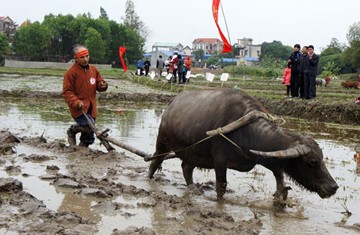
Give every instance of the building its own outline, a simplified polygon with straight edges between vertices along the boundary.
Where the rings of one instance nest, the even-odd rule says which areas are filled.
[[[189,46],[185,46],[182,51],[183,54],[186,55],[191,55],[192,54],[192,50]]]
[[[220,40],[216,38],[197,38],[193,41],[192,46],[193,51],[200,50],[200,49],[204,51],[204,54],[212,54],[215,52],[220,54],[222,52],[223,46],[223,42]]]
[[[150,58],[151,67],[156,67],[156,62],[160,55],[162,56],[164,60],[166,59],[175,52],[183,56],[187,53],[190,48],[188,46],[184,47],[181,43],[170,43],[156,42],[152,47],[152,51],[149,53],[144,54],[144,57]]]
[[[0,33],[5,33],[8,37],[10,42],[14,35],[17,27],[16,23],[9,17],[7,16],[0,16]]]
[[[180,43],[168,43],[156,42],[152,47],[152,52],[161,51],[179,51],[179,52],[183,50],[184,48],[184,46]]]
[[[253,45],[253,39],[251,38],[245,38],[241,39],[238,39],[238,42],[234,45],[236,46],[234,47],[239,49],[239,52],[238,57],[241,58],[247,57],[256,58],[258,59],[261,53],[261,45]]]

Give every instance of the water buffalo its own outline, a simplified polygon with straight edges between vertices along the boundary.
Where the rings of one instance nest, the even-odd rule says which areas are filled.
[[[266,117],[268,113],[258,102],[248,95],[241,91],[229,89],[215,89],[217,90],[185,91],[176,96],[163,114],[159,129],[154,157],[150,165],[148,177],[152,178],[156,170],[160,168],[164,158],[162,154],[173,151],[182,161],[183,175],[188,185],[193,184],[193,169],[197,167],[209,169],[215,169],[216,177],[216,190],[218,199],[223,199],[227,184],[226,173],[228,168],[243,172],[250,171],[257,163],[273,171],[276,181],[275,200],[280,201],[286,200],[289,188],[284,185],[284,172],[299,185],[312,192],[316,192],[322,198],[327,198],[336,193],[338,186],[327,170],[323,160],[323,154],[317,143],[310,137],[293,133],[280,127]],[[241,126],[229,131],[225,136],[216,135],[193,146],[192,145],[207,137],[207,132],[227,125],[250,115],[249,121]]]

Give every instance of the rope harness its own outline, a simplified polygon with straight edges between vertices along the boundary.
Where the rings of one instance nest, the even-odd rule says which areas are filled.
[[[241,127],[249,124],[259,118],[263,118],[272,122],[278,125],[283,125],[285,122],[285,120],[276,116],[257,110],[253,110],[248,113],[242,117],[231,123],[223,127],[218,128],[214,130],[206,131],[207,137],[204,138],[191,145],[181,149],[151,156],[143,158],[146,161],[150,161],[155,159],[159,157],[165,156],[164,160],[173,158],[177,158],[176,153],[184,151],[189,149],[201,143],[206,141],[215,136],[219,135],[222,137],[242,152],[242,148],[233,141],[226,136],[226,134],[235,130]]]

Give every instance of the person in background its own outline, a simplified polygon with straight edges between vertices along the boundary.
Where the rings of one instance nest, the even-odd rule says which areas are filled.
[[[164,66],[165,64],[162,58],[162,55],[159,55],[159,59],[157,61],[156,67],[158,71],[159,76],[159,80],[160,80]]]
[[[304,46],[302,49],[302,59],[300,63],[300,72],[299,76],[300,84],[300,97],[303,99],[310,99],[310,83],[308,73],[309,61],[308,50],[307,46]]]
[[[286,93],[286,97],[289,97],[290,95],[290,87],[291,71],[291,63],[287,63],[287,65],[284,71],[283,77],[282,80],[282,85],[283,83],[286,87],[287,88]]]
[[[72,118],[75,120],[76,124],[72,125],[67,131],[68,141],[70,145],[76,145],[76,134],[81,132],[80,141],[80,146],[88,147],[95,141],[94,133],[89,126],[86,118],[81,111],[83,110],[89,118],[95,122],[97,113],[96,91],[103,92],[107,90],[108,86],[95,66],[89,64],[89,51],[82,45],[76,45],[73,50],[75,62],[67,71],[64,76],[62,95],[68,105]]]
[[[192,63],[191,58],[189,55],[187,57],[186,55],[184,66],[185,64],[184,68],[185,66],[184,76],[187,84],[190,80],[189,79],[191,78],[186,78],[187,72],[191,70]]]
[[[291,96],[295,98],[299,96],[299,72],[302,56],[300,52],[300,46],[299,44],[295,44],[294,47],[294,51],[290,56],[288,62],[292,63],[291,64],[291,78],[290,82],[291,90]]]
[[[144,63],[142,59],[139,59],[137,62],[137,75],[140,76],[144,73],[143,72]]]
[[[165,60],[164,64],[165,62],[165,67],[168,75],[170,72],[170,61],[172,60],[172,56],[170,56]]]
[[[185,83],[185,78],[183,69],[184,67],[184,62],[181,55],[179,53],[178,58],[177,66],[178,76],[178,83],[180,84]]]
[[[319,56],[314,53],[314,47],[313,45],[309,45],[308,47],[309,63],[309,72],[310,90],[310,98],[315,98],[316,96],[316,82],[317,68],[319,60]]]
[[[179,53],[175,52],[170,62],[170,70],[172,71],[173,75],[171,79],[172,84],[173,83],[176,83],[177,79],[177,68],[178,64],[177,66],[178,60],[178,54]]]
[[[151,66],[150,62],[148,58],[147,57],[144,63],[145,76],[148,76],[149,70]]]
[[[325,78],[325,86],[328,86],[331,80],[330,76],[328,73]]]

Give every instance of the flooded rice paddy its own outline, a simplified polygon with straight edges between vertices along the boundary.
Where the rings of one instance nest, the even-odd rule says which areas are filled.
[[[164,161],[162,172],[156,174],[155,180],[147,180],[147,164],[142,158],[116,147],[117,156],[106,154],[106,150],[97,139],[90,149],[105,152],[95,157],[91,153],[81,152],[69,153],[50,148],[39,148],[25,141],[16,146],[16,153],[12,156],[0,155],[0,177],[11,177],[17,179],[23,183],[24,190],[43,202],[48,209],[58,212],[71,211],[91,222],[92,227],[86,234],[110,234],[117,230],[123,230],[130,226],[150,228],[155,234],[240,234],[239,230],[234,229],[235,225],[258,218],[257,226],[246,223],[248,230],[241,230],[243,234],[359,234],[360,214],[360,195],[359,191],[360,167],[354,160],[355,148],[360,145],[359,127],[338,125],[326,123],[310,123],[300,119],[286,118],[285,128],[311,135],[316,139],[323,151],[328,169],[340,187],[335,195],[329,199],[322,199],[317,195],[306,191],[287,180],[292,189],[289,193],[290,206],[282,212],[273,211],[272,196],[275,190],[275,180],[271,172],[259,166],[247,173],[228,170],[228,190],[223,203],[217,202],[214,186],[215,176],[213,171],[196,169],[194,173],[194,181],[200,185],[195,189],[189,189],[185,184],[178,159]],[[35,100],[0,98],[0,130],[7,130],[16,136],[29,138],[43,136],[50,143],[58,141],[66,144],[66,129],[73,123],[63,100]],[[114,101],[101,101],[97,123],[100,129],[110,128],[110,136],[144,151],[151,153],[155,150],[157,131],[164,105],[126,103]],[[108,197],[87,196],[72,188],[62,187],[44,177],[52,174],[48,166],[57,166],[57,174],[69,175],[83,182],[90,182],[89,178],[111,180],[126,187],[134,187],[139,191],[152,192],[144,195],[123,190]],[[153,203],[154,198],[165,193],[172,198],[168,204]],[[25,158],[33,155],[48,156],[47,161],[26,161]],[[0,234],[12,234],[13,226],[0,226]],[[27,226],[26,222],[20,222],[18,227]],[[214,212],[226,215],[215,217]],[[179,199],[179,205],[172,202]],[[102,181],[97,181],[98,187]],[[117,209],[112,209],[115,204]]]

